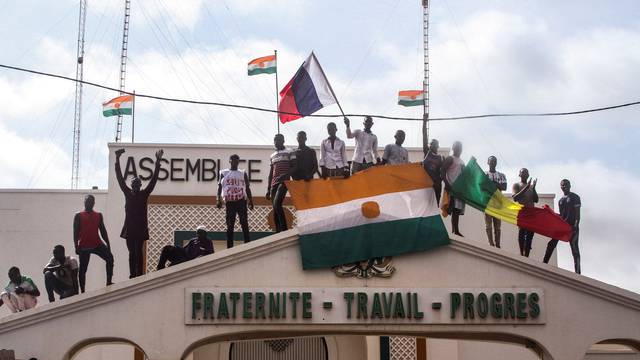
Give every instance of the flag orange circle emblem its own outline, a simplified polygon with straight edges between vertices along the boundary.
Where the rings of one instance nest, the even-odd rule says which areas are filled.
[[[119,109],[121,105],[120,103],[115,103],[114,106],[114,108]]]
[[[362,214],[365,218],[372,219],[378,217],[380,214],[380,208],[378,203],[374,201],[367,201],[361,205],[361,210]]]

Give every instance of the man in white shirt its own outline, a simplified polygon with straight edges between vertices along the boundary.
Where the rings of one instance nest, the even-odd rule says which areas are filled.
[[[226,222],[227,228],[226,232],[227,248],[233,247],[234,243],[234,231],[236,215],[238,215],[245,243],[250,242],[250,236],[248,224],[248,218],[247,207],[252,211],[254,208],[247,172],[238,169],[240,159],[237,154],[230,155],[230,168],[221,171],[217,194],[217,208],[222,208],[222,198],[224,198],[226,213]]]
[[[74,257],[66,256],[64,246],[60,245],[56,245],[53,250],[53,256],[43,270],[45,285],[48,296],[49,302],[54,302],[55,298],[54,293],[57,293],[61,299],[78,294],[79,290],[79,284],[78,277],[79,267],[78,262]]]
[[[377,136],[370,131],[373,124],[373,120],[370,116],[366,116],[363,123],[364,127],[363,131],[359,129],[351,131],[350,127],[350,120],[346,117],[343,119],[346,126],[346,134],[348,139],[355,138],[355,146],[351,170],[352,174],[370,167],[374,165],[374,159],[376,163],[380,163],[380,159],[377,151],[378,145]]]
[[[323,140],[321,144],[319,165],[321,169],[322,178],[342,176],[348,177],[349,173],[348,164],[346,154],[346,147],[344,142],[336,136],[337,128],[336,123],[330,122],[327,126],[327,130],[329,137]]]

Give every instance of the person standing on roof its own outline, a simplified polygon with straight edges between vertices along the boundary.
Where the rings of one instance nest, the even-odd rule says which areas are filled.
[[[327,130],[329,137],[323,140],[321,144],[319,165],[320,165],[322,178],[333,177],[348,177],[349,175],[348,163],[346,155],[346,147],[344,141],[340,139],[336,136],[337,128],[336,123],[330,122],[327,126]]]
[[[559,201],[559,208],[562,219],[572,226],[573,232],[570,241],[571,250],[574,261],[574,265],[575,273],[581,274],[580,259],[580,253],[578,244],[579,240],[579,230],[581,203],[580,197],[571,191],[571,184],[569,180],[563,179],[560,184],[561,189],[564,195]],[[543,262],[548,263],[558,242],[558,239],[551,239],[548,243]]]
[[[348,139],[355,138],[355,146],[351,171],[353,175],[359,171],[369,168],[374,165],[374,161],[378,164],[381,162],[377,152],[378,144],[377,136],[371,132],[371,128],[373,125],[373,121],[370,116],[366,116],[363,123],[364,129],[362,130],[358,129],[351,132],[350,125],[350,120],[346,117],[343,119],[346,126],[346,134]]]
[[[500,249],[501,231],[501,220],[485,213],[485,219],[486,231],[490,246],[494,246]],[[496,171],[497,162],[497,158],[493,155],[488,158],[489,171],[485,173],[500,191],[505,191],[507,187],[507,182],[506,177],[503,173]]]
[[[441,176],[444,181],[446,190],[450,192],[452,184],[453,184],[464,168],[465,164],[463,160],[460,157],[462,150],[462,143],[459,141],[455,141],[452,146],[453,154],[445,159],[441,168]],[[460,232],[459,227],[459,217],[464,215],[465,203],[461,199],[451,196],[449,206],[449,213],[451,213],[452,232],[456,235],[463,236]]]
[[[226,232],[227,248],[234,247],[234,231],[236,215],[238,215],[245,243],[250,242],[250,236],[248,222],[248,215],[247,208],[253,211],[254,207],[247,173],[243,170],[238,169],[240,159],[237,154],[232,154],[229,160],[230,168],[221,171],[217,194],[217,200],[216,205],[219,210],[222,206],[223,197],[226,211]]]
[[[394,136],[395,140],[395,143],[386,145],[384,151],[382,158],[382,164],[388,164],[392,165],[399,164],[406,164],[409,162],[408,157],[408,152],[406,148],[402,147],[406,136],[404,130],[397,130]]]
[[[276,151],[270,156],[270,170],[268,178],[268,187],[266,197],[268,200],[272,200],[273,211],[274,215],[275,228],[276,232],[286,231],[288,227],[283,206],[284,199],[288,191],[285,181],[290,179],[291,175],[296,169],[296,155],[295,151],[286,148],[284,145],[285,140],[283,134],[277,134],[274,138],[274,144]]]
[[[512,190],[513,194],[512,196],[513,200],[521,204],[525,207],[534,207],[539,200],[539,199],[536,189],[537,179],[533,180],[529,178],[529,172],[527,168],[522,168],[519,172],[520,182],[513,184]],[[518,241],[521,256],[529,257],[530,251],[532,247],[532,240],[534,236],[534,232],[523,228],[519,228]]]

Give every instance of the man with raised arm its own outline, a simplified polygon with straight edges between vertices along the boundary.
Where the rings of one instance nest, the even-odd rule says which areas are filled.
[[[78,262],[75,258],[65,255],[65,248],[61,245],[56,245],[53,250],[53,256],[43,270],[45,285],[49,302],[54,302],[55,298],[54,293],[57,293],[61,299],[78,294],[79,290],[78,277]]]
[[[363,123],[364,129],[362,130],[358,129],[351,132],[350,125],[350,120],[346,117],[343,119],[346,126],[346,134],[348,139],[355,138],[355,146],[351,170],[352,174],[370,167],[374,165],[374,161],[378,164],[381,162],[377,151],[378,145],[377,136],[371,132],[371,128],[373,125],[373,121],[370,116],[366,116]]]
[[[217,201],[216,205],[219,210],[222,206],[222,199],[223,197],[226,211],[226,223],[227,227],[226,232],[227,248],[234,247],[234,231],[236,215],[238,215],[243,235],[244,243],[250,242],[247,207],[252,210],[254,209],[253,201],[247,173],[243,170],[237,169],[241,158],[236,154],[232,154],[229,159],[230,169],[225,169],[220,172],[220,178],[217,193]]]
[[[432,139],[428,149],[422,162],[423,167],[428,174],[431,178],[433,182],[433,188],[438,205],[439,205],[442,191],[442,183],[441,170],[444,158],[443,156],[438,154],[439,145],[439,141],[436,139]]]
[[[513,184],[512,190],[513,194],[512,196],[513,200],[521,204],[526,207],[534,207],[539,200],[536,188],[537,179],[533,180],[529,178],[529,172],[527,168],[522,168],[519,172],[520,182]],[[518,239],[519,248],[521,256],[529,257],[530,251],[532,247],[532,240],[534,236],[534,232],[523,228],[519,228]]]
[[[349,177],[348,161],[346,155],[346,146],[344,142],[336,136],[337,128],[336,123],[330,122],[327,126],[327,130],[329,137],[323,140],[321,144],[319,165],[320,165],[322,178],[333,177]]]
[[[106,228],[104,224],[103,217],[101,213],[94,211],[95,199],[93,195],[90,194],[85,196],[84,203],[84,211],[79,212],[74,216],[73,227],[73,232],[75,251],[79,256],[79,283],[81,292],[85,292],[86,273],[90,259],[90,255],[94,254],[100,257],[105,261],[106,271],[106,284],[107,286],[112,284],[114,261]]]
[[[157,182],[160,170],[161,162],[163,155],[162,148],[155,153],[155,167],[151,178],[146,188],[141,190],[142,184],[141,179],[135,175],[131,181],[131,189],[127,186],[122,174],[120,162],[120,157],[126,150],[120,149],[115,152],[116,156],[115,168],[116,176],[119,185],[125,197],[125,219],[120,236],[125,239],[129,253],[129,260],[130,278],[134,278],[143,274],[143,247],[145,242],[149,237],[147,206],[149,197]]]
[[[288,227],[283,206],[284,199],[288,191],[285,181],[290,179],[292,172],[297,168],[295,151],[286,148],[284,144],[285,140],[283,134],[278,134],[274,136],[274,144],[276,151],[270,156],[270,170],[268,178],[268,186],[266,198],[272,202],[276,232],[286,231]]]
[[[394,136],[395,140],[395,143],[386,145],[384,151],[382,159],[382,164],[388,164],[392,165],[399,164],[405,164],[409,162],[408,157],[408,152],[406,148],[402,147],[406,136],[404,130],[397,130]]]
[[[490,246],[501,247],[500,241],[501,239],[501,220],[485,213],[485,222],[488,239]],[[489,171],[485,173],[500,191],[505,191],[507,187],[506,177],[503,173],[496,171],[497,162],[497,158],[493,155],[488,158]]]
[[[561,189],[564,195],[559,201],[559,207],[560,215],[568,224],[572,226],[573,230],[572,236],[570,240],[570,245],[572,254],[574,261],[574,265],[575,273],[579,274],[581,273],[580,260],[580,255],[578,243],[579,241],[579,229],[581,202],[580,197],[576,194],[570,191],[571,187],[570,181],[566,179],[563,179],[560,184]],[[558,239],[551,239],[548,243],[543,262],[548,263],[558,242]]]

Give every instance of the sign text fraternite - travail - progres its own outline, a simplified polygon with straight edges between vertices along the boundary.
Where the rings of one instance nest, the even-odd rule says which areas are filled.
[[[296,288],[268,289],[215,288],[211,289],[185,289],[185,324],[194,324],[327,323],[394,323],[465,324],[490,323],[501,324],[544,324],[543,291],[537,288],[463,289],[421,288],[406,289],[392,288]]]

